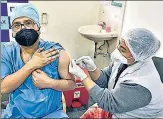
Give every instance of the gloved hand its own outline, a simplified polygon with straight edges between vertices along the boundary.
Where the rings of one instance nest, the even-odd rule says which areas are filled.
[[[81,81],[85,79],[87,76],[83,70],[78,66],[77,67],[76,63],[74,59],[70,62],[69,68],[69,72],[74,75],[80,78],[81,80]]]
[[[91,58],[90,56],[85,56],[81,57],[77,60],[76,61],[77,64],[80,64],[78,65],[88,70],[89,71],[95,71],[97,67],[96,66],[94,62]]]

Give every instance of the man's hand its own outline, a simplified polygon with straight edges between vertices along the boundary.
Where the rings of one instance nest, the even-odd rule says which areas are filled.
[[[76,59],[76,64],[80,64],[78,65],[84,68],[89,71],[95,71],[97,67],[96,66],[94,62],[91,58],[90,56],[82,56],[84,57],[80,57],[77,61]]]
[[[37,69],[37,70],[32,72],[32,78],[34,79],[32,79],[35,86],[39,88],[39,89],[46,88],[51,88],[50,85],[52,84],[50,82],[53,80],[47,76],[45,72],[44,72],[39,69]]]
[[[69,72],[74,75],[78,77],[82,80],[84,80],[87,76],[83,70],[78,66],[76,64],[75,60],[72,60],[69,65]]]
[[[39,48],[34,54],[32,57],[32,59],[27,63],[30,64],[32,66],[33,66],[34,69],[37,69],[42,67],[52,62],[58,57],[59,57],[59,53],[58,55],[59,52],[54,48],[41,52],[43,49],[44,48]]]

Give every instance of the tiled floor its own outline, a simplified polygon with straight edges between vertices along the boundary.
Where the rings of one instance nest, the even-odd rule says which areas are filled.
[[[71,118],[78,118],[83,114],[84,114],[87,109],[86,109],[83,107],[75,109],[74,109],[70,111],[67,111],[67,113],[70,119]]]
[[[74,109],[73,108],[67,109],[67,113],[70,119],[71,118],[79,118],[79,117],[83,115],[81,114],[84,114],[86,112],[87,108],[83,107]],[[94,103],[92,99],[90,97],[89,100],[88,107],[92,106]]]

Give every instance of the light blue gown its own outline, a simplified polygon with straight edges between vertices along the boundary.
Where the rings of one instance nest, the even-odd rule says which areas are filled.
[[[4,118],[60,118],[67,117],[67,116],[62,110],[62,103],[61,101],[62,97],[62,93],[63,92],[52,89],[39,89],[33,85],[32,79],[31,75],[29,75],[22,85],[20,85],[17,89],[10,93],[9,100],[9,102],[5,110],[3,110],[1,117]],[[1,79],[13,73],[18,71],[20,69],[25,65],[21,58],[20,51],[20,45],[19,45],[15,42],[9,42],[11,43],[6,43],[1,46]],[[42,68],[40,69],[43,71],[50,77],[55,80],[60,78],[58,71],[58,59],[53,62],[49,64]],[[40,40],[39,43],[39,48],[44,47],[44,51],[51,48],[55,48],[62,51],[63,47],[59,44],[57,43]]]

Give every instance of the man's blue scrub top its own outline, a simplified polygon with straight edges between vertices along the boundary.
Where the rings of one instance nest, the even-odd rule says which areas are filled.
[[[10,93],[9,100],[9,102],[6,108],[3,112],[1,116],[3,118],[41,118],[45,117],[50,118],[58,118],[58,114],[62,117],[67,117],[67,115],[63,113],[62,108],[62,103],[61,101],[62,97],[62,93],[63,92],[52,89],[39,89],[34,86],[32,81],[32,77],[33,76],[29,75],[22,85],[17,88],[17,89]],[[19,45],[15,42],[9,42],[11,43],[6,43],[1,46],[1,79],[13,73],[18,71],[20,69],[25,65],[21,58],[20,51],[20,45]],[[49,64],[42,68],[40,69],[43,71],[50,77],[55,80],[60,78],[58,71],[58,59],[53,62]],[[57,50],[61,50],[64,48],[59,44],[57,43],[40,40],[39,43],[39,48],[44,47],[44,51],[45,50],[52,48],[56,48]]]

